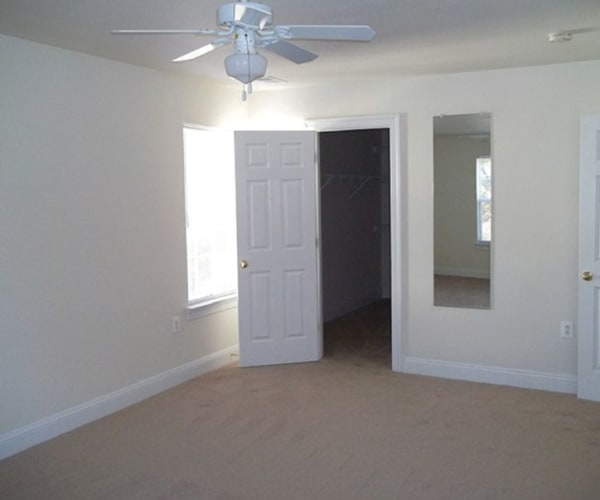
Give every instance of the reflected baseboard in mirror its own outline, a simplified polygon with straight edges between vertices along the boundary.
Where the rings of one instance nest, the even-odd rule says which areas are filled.
[[[434,306],[485,309],[490,309],[490,279],[473,278],[443,275],[434,275]]]
[[[493,251],[492,230],[493,215],[492,196],[493,191],[491,113],[475,113],[471,114],[437,116],[433,118],[434,140],[433,171],[434,187],[434,305],[450,307],[489,309],[492,282],[491,257]]]

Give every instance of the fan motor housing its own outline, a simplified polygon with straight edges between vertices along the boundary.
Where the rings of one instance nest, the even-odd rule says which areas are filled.
[[[223,28],[241,27],[250,29],[261,30],[272,24],[272,11],[270,6],[254,2],[235,2],[222,5],[217,9],[217,24]]]

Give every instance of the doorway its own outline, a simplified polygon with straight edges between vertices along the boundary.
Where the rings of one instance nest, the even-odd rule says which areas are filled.
[[[316,360],[321,357],[322,347],[321,274],[319,233],[320,209],[317,196],[304,196],[297,188],[302,187],[314,192],[317,187],[317,133],[327,131],[385,129],[389,132],[389,216],[390,260],[391,358],[393,371],[401,372],[403,363],[402,349],[403,337],[406,333],[407,288],[406,187],[407,165],[406,145],[407,137],[406,115],[395,114],[344,118],[314,119],[305,121],[309,131],[265,132],[236,132],[236,190],[238,194],[238,220],[246,220],[249,224],[238,224],[238,253],[241,271],[254,285],[238,288],[240,363],[245,359],[244,348],[254,344],[259,360],[246,359],[245,366]],[[262,273],[255,258],[249,263],[245,254],[259,247],[280,248],[284,234],[290,247],[308,254],[314,254],[315,266],[306,274],[307,282],[300,276],[304,272],[294,264],[285,275],[292,287],[289,294],[283,294],[269,285],[268,273],[272,266]],[[278,158],[277,169],[303,176],[286,183],[286,197],[273,198],[272,193],[283,193],[282,180],[278,174],[275,190],[268,188],[270,180],[260,177],[272,169],[260,167],[271,157]],[[290,349],[281,351],[291,356],[276,356],[263,348],[273,344],[272,332],[280,330],[280,324],[292,327],[286,336],[278,335],[276,345],[288,344]],[[298,356],[297,337],[306,340],[310,351]],[[305,311],[307,304],[315,304],[314,310],[306,312],[305,321],[299,321],[299,310]],[[279,262],[265,257],[260,251],[262,264]],[[282,231],[280,226],[283,221],[290,222],[289,231]],[[271,221],[278,221],[277,231],[270,232]],[[246,193],[246,201],[253,200],[250,205],[240,200],[240,193]],[[252,315],[243,319],[242,310],[249,308]],[[307,292],[300,301],[295,299],[300,291]],[[274,146],[278,152],[274,157],[269,152]],[[271,243],[271,237],[277,237],[277,242]],[[252,172],[252,179],[243,177]],[[301,333],[294,325],[303,327]],[[280,302],[285,299],[286,307]],[[281,276],[281,268],[276,272]]]
[[[407,328],[407,278],[408,274],[407,257],[407,224],[406,220],[407,184],[407,114],[389,114],[387,115],[371,115],[347,117],[312,119],[306,120],[306,127],[317,132],[379,129],[387,129],[389,133],[389,156],[390,228],[389,233],[390,237],[391,269],[390,297],[391,315],[391,340],[392,370],[398,372],[403,371],[403,345],[408,333]]]
[[[390,132],[388,128],[320,132],[318,136],[320,183],[321,270],[324,356],[337,359],[349,359],[391,367],[391,264],[390,211]]]

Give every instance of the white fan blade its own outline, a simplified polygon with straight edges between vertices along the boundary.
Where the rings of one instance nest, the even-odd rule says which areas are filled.
[[[151,35],[162,34],[178,34],[211,35],[215,35],[219,34],[218,30],[212,29],[177,29],[173,30],[161,29],[123,29],[121,30],[112,30],[112,34],[131,35],[142,35],[147,34]]]
[[[317,58],[318,55],[297,46],[291,43],[281,40],[278,41],[267,45],[263,47],[289,60],[298,64],[309,62]]]
[[[225,44],[230,43],[230,37],[226,37],[224,38],[218,38],[213,40],[208,44],[201,47],[185,54],[177,58],[172,60],[172,62],[184,62],[193,60],[211,52],[217,48]]]
[[[281,37],[287,39],[326,40],[355,41],[370,41],[374,38],[375,32],[370,26],[364,25],[294,25],[284,26],[280,25],[274,27],[275,32]]]
[[[214,50],[217,46],[210,43],[190,52],[187,53],[179,57],[172,60],[172,62],[183,62],[190,61],[194,59],[198,58]]]

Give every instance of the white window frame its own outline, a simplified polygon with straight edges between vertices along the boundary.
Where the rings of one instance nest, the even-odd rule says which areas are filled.
[[[483,239],[483,223],[481,218],[482,212],[482,205],[485,203],[490,203],[490,207],[493,207],[492,194],[492,190],[490,185],[490,194],[488,198],[480,195],[481,190],[480,189],[480,172],[481,168],[480,165],[482,161],[489,161],[490,165],[490,169],[491,185],[493,185],[493,178],[492,161],[490,156],[477,157],[476,164],[476,204],[477,234],[476,245],[481,246],[489,247],[493,237],[493,229],[492,225],[493,221],[493,214],[492,212],[490,223],[490,240]]]
[[[185,191],[186,245],[186,272],[187,294],[188,298],[187,305],[187,319],[193,319],[229,309],[237,307],[237,281],[234,289],[220,291],[196,298],[190,299],[190,280],[191,276],[189,266],[189,237],[188,233],[189,223],[190,198],[189,191],[187,165],[185,165],[185,141],[183,141],[184,153]],[[185,134],[185,129],[189,129],[208,132],[227,133],[231,133],[231,165],[233,169],[233,132],[226,131],[219,129],[194,124],[184,123],[181,134]],[[235,193],[235,177],[232,178],[233,182],[231,188]],[[231,264],[237,269],[235,258]],[[233,230],[235,235],[235,220]],[[233,207],[233,212],[235,215],[235,207]]]

